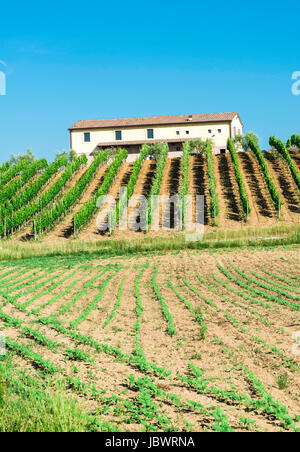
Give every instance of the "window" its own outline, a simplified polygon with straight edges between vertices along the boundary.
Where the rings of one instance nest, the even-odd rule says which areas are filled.
[[[154,137],[154,130],[152,129],[147,129],[147,138],[149,139],[153,139]]]
[[[187,136],[189,133],[188,129],[186,132]]]
[[[176,135],[180,135],[180,131],[176,131]]]
[[[90,142],[90,133],[88,132],[86,133],[84,133],[84,142]]]
[[[115,134],[115,139],[118,140],[122,140],[122,132],[120,131],[116,131]]]
[[[222,129],[218,129],[218,133],[222,133]]]
[[[180,147],[176,147],[176,151],[181,151],[181,148]]]
[[[212,133],[212,129],[208,129],[208,133],[211,134]]]

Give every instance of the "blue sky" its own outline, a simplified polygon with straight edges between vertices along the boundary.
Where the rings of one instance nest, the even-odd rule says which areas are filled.
[[[28,147],[39,157],[53,158],[56,151],[70,148],[67,128],[79,119],[97,119],[101,118],[238,111],[247,129],[258,133],[263,149],[267,146],[268,137],[274,134],[284,139],[296,132],[300,134],[300,96],[292,96],[292,72],[300,71],[300,29],[299,24],[300,2],[287,0],[283,3],[266,1],[238,2],[216,1],[212,3],[191,0],[187,2],[165,1],[140,2],[59,1],[52,2],[20,1],[2,3],[0,9],[0,58],[7,66],[0,65],[0,71],[6,72],[7,96],[0,96],[0,161],[5,161],[12,153],[25,152]]]

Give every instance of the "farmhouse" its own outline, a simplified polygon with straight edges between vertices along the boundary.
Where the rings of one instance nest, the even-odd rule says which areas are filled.
[[[183,143],[188,140],[200,139],[205,140],[208,138],[212,139],[214,154],[226,153],[226,147],[227,139],[243,133],[243,125],[237,112],[230,113],[222,113],[164,116],[111,119],[89,120],[81,120],[77,122],[69,128],[70,134],[70,147],[80,154],[85,154],[91,158],[95,149],[104,149],[112,147],[119,147],[126,148],[129,154],[128,161],[133,161],[137,158],[141,146],[145,143],[167,142],[170,149],[170,157],[176,157],[181,155]]]

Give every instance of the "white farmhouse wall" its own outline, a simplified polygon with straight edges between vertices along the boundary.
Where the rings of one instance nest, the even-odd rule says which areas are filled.
[[[242,125],[240,118],[238,116],[234,116],[236,117],[232,120],[232,129],[231,134],[233,139],[235,135],[243,134],[243,123]]]
[[[164,141],[171,139],[195,139],[200,138],[204,140],[208,138],[212,138],[214,145],[215,151],[226,147],[227,140],[230,135],[230,122],[192,123],[187,122],[183,124],[167,125],[139,126],[133,127],[108,128],[77,130],[71,130],[71,145],[73,149],[79,153],[89,154],[97,147],[99,143],[107,143],[114,142],[121,147],[123,141],[141,141],[147,143],[147,129],[154,129],[154,139]],[[115,132],[118,130],[122,131],[122,141],[115,141]],[[90,132],[90,142],[84,142],[84,133]]]

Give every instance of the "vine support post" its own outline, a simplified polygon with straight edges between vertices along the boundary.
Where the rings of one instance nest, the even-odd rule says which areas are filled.
[[[37,235],[36,224],[36,220],[34,220],[34,232],[35,242],[37,239]]]
[[[4,238],[8,237],[7,236],[7,230],[6,221],[6,217],[4,220]]]
[[[249,204],[247,200],[247,206],[246,219],[247,223],[248,222],[249,212]]]
[[[74,216],[74,237],[75,239],[77,235],[76,230],[76,216]]]
[[[278,217],[280,220],[281,216],[281,201],[279,198],[278,211]]]

